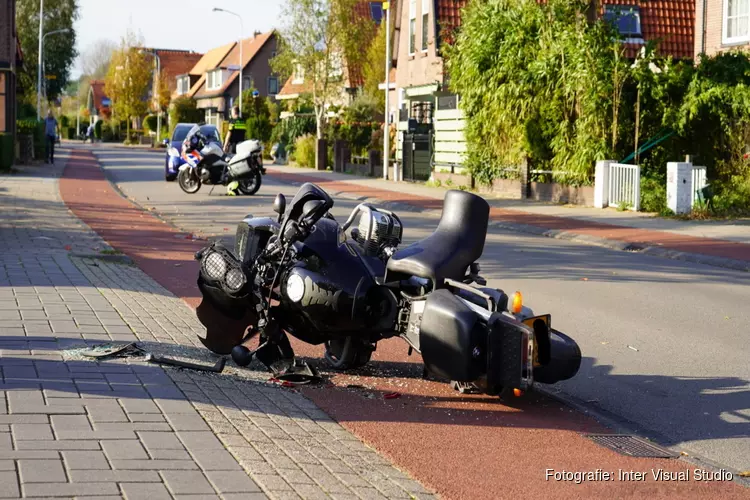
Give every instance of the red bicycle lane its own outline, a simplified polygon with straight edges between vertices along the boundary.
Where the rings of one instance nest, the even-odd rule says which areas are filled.
[[[484,499],[509,498],[521,495],[549,498],[655,497],[660,498],[748,498],[750,492],[739,484],[727,482],[655,481],[650,470],[692,471],[694,467],[685,461],[631,458],[608,450],[583,437],[582,433],[610,432],[593,419],[548,398],[535,394],[505,402],[487,396],[458,394],[445,384],[421,379],[420,359],[416,355],[409,358],[403,342],[393,339],[379,344],[370,366],[354,374],[331,376],[332,385],[302,388],[303,393],[355,435],[443,497],[453,499]],[[91,153],[79,150],[73,152],[60,183],[61,196],[73,213],[99,234],[114,248],[129,256],[145,273],[194,308],[201,297],[194,282],[199,268],[192,255],[206,243],[188,239],[180,232],[121,196],[110,184]],[[558,481],[546,475],[548,470],[577,472],[601,471],[614,474],[614,479],[605,481]],[[299,355],[320,358],[322,349],[295,341],[293,345]],[[620,481],[617,475],[619,470],[648,472],[643,481]],[[395,392],[399,396],[391,399],[384,396]]]

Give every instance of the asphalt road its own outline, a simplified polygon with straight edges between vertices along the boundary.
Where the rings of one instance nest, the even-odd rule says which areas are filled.
[[[699,455],[734,470],[750,470],[750,306],[750,275],[745,273],[503,231],[491,227],[480,265],[491,286],[509,291],[522,290],[525,302],[538,313],[552,313],[554,327],[575,337],[585,355],[581,370],[575,379],[557,385],[556,391],[666,444]],[[128,197],[186,231],[231,238],[238,221],[246,215],[270,215],[273,196],[282,191],[290,200],[297,188],[273,181],[272,174],[263,178],[263,188],[253,197],[226,197],[220,185],[209,196],[210,186],[205,186],[195,195],[184,194],[176,183],[164,182],[163,154],[96,145],[93,149],[108,175]],[[405,244],[428,235],[438,222],[435,215],[408,212],[400,213],[405,225]],[[337,197],[333,215],[344,220],[359,201]]]

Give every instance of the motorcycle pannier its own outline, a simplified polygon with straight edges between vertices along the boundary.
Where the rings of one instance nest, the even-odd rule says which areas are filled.
[[[479,322],[476,313],[448,290],[440,289],[429,295],[426,301],[420,328],[420,349],[426,369],[432,374],[446,379],[464,382],[474,381],[486,372],[486,359],[483,355],[487,337],[484,325]],[[478,357],[473,356],[476,351]]]
[[[237,179],[249,176],[253,171],[250,166],[251,158],[247,158],[247,160],[228,165],[229,174],[236,179]]]

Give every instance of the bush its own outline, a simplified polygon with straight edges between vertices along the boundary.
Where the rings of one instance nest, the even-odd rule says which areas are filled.
[[[111,123],[100,120],[96,123],[95,128],[95,134],[98,140],[108,142],[113,140],[115,134]],[[96,132],[98,129],[98,135]]]
[[[268,141],[271,137],[272,132],[272,128],[268,117],[262,116],[250,117],[246,122],[246,129],[247,139],[254,139],[259,140],[264,143]]]
[[[298,137],[295,142],[295,157],[299,166],[309,168],[314,168],[315,164],[316,148],[316,140],[314,136],[310,134],[305,134],[305,135]]]
[[[316,131],[316,123],[314,117],[308,116],[294,116],[280,121],[273,129],[270,139],[271,143],[280,143],[287,147],[294,145],[298,137],[308,134],[314,134]]]
[[[46,151],[44,128],[44,122],[33,119],[29,119],[25,120],[18,120],[17,123],[18,134],[28,134],[33,136],[34,148],[34,154],[36,158],[44,158]]]
[[[75,127],[70,127],[70,126],[63,130],[65,130],[66,131],[67,139],[75,139],[77,138],[76,129]]]
[[[10,134],[0,134],[0,170],[8,170],[12,165],[14,157],[14,149],[13,136]]]
[[[196,101],[191,98],[183,96],[174,100],[170,108],[169,119],[170,126],[172,131],[177,123],[199,123],[203,122],[204,116],[203,110],[197,108]]]
[[[103,127],[104,123],[101,119],[95,123],[94,128],[94,134],[97,140],[102,140],[103,138]]]
[[[60,125],[61,129],[66,129],[69,127],[70,123],[70,119],[66,115],[62,115],[60,119]]]
[[[143,124],[145,129],[146,130],[152,132],[157,132],[158,118],[156,115],[148,115],[144,120]]]
[[[667,210],[666,189],[666,182],[664,178],[650,177],[641,177],[641,211],[665,214]]]

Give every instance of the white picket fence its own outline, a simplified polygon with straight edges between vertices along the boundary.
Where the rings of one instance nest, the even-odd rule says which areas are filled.
[[[640,166],[636,165],[620,164],[614,163],[610,165],[609,176],[609,206],[619,207],[624,206],[633,211],[639,211],[640,207]]]
[[[707,184],[706,167],[702,166],[692,166],[692,206],[694,207],[698,201],[702,196],[700,192]]]

